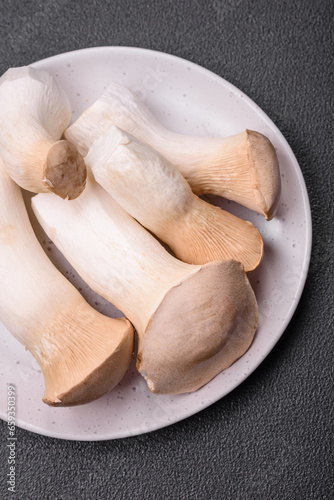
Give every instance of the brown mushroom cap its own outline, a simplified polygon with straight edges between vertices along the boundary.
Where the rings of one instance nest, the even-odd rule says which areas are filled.
[[[45,393],[42,401],[51,406],[70,406],[88,403],[98,398],[113,389],[124,375],[128,367],[132,356],[134,335],[131,323],[125,318],[114,319],[104,316],[89,306],[81,297],[77,296],[77,303],[70,304],[68,311],[56,311],[55,317],[49,319],[49,323],[43,327],[43,334],[38,345],[30,349],[40,364],[45,378]]]
[[[263,213],[267,220],[271,220],[276,212],[281,190],[281,185],[280,172],[277,155],[274,147],[269,139],[261,133],[249,130],[246,130],[249,144],[248,151],[252,180],[253,193],[259,208]]]
[[[201,387],[222,371],[227,368],[246,352],[253,340],[258,322],[258,309],[255,296],[242,265],[235,261],[208,263],[169,290],[149,322],[145,332],[139,336],[139,346],[137,368],[145,377],[151,392],[163,394],[175,394],[195,391]]]

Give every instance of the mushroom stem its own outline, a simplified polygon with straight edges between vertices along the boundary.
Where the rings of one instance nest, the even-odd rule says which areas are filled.
[[[78,152],[75,146],[66,140],[59,140],[52,145],[48,151],[44,168],[43,184],[47,184],[46,192],[53,192],[62,198],[75,199],[81,194],[86,181],[86,169],[83,158]]]
[[[139,337],[137,367],[146,379],[151,392],[171,394],[194,391],[206,383],[241,356],[249,348],[254,336],[258,320],[258,311],[255,297],[242,265],[236,261],[214,262],[199,266],[184,263],[171,256],[153,237],[126,212],[92,178],[84,192],[78,199],[70,203],[48,194],[40,194],[32,199],[33,209],[42,227],[72,265],[91,288],[122,310],[135,326]]]
[[[44,252],[37,239],[30,224],[20,189],[8,176],[0,159],[0,276],[0,319],[4,326],[34,355],[42,370],[45,381],[45,392],[43,400],[47,404],[57,406],[77,405],[90,402],[113,388],[121,379],[130,363],[133,346],[133,328],[125,318],[115,320],[104,316],[88,305],[79,293],[53,265]]]
[[[0,152],[7,171],[11,178],[24,189],[34,192],[53,192],[63,198],[73,199],[80,195],[85,186],[86,176],[86,168],[82,157],[75,146],[60,138],[71,120],[71,108],[67,97],[48,73],[31,67],[10,68],[0,79],[0,119],[1,123],[0,134]]]
[[[65,132],[65,136],[76,145],[82,154],[86,155],[94,140],[105,132],[110,125],[116,125],[158,151],[175,166],[179,169],[197,195],[209,193],[224,197],[239,203],[263,215],[269,220],[275,215],[281,188],[279,166],[275,149],[268,138],[258,132],[247,130],[239,134],[225,138],[203,137],[194,137],[175,133],[162,126],[143,102],[130,90],[113,82],[96,102],[81,115]]]
[[[71,264],[94,291],[114,304],[131,322],[138,332],[144,332],[149,320],[163,298],[166,290],[184,278],[191,272],[197,270],[199,266],[191,266],[172,257],[161,245],[158,241],[145,230],[105,191],[91,178],[87,184],[85,191],[78,199],[69,203],[65,201],[59,204],[57,197],[40,194],[32,198],[32,207],[39,222],[45,231]]]
[[[181,173],[169,162],[156,151],[115,126],[111,126],[106,132],[94,142],[85,159],[87,166],[91,168],[95,178],[122,207],[140,223],[170,246],[177,258],[192,264],[202,264],[215,260],[236,260],[242,262],[247,272],[256,268],[260,262],[263,254],[263,239],[254,225],[202,200],[195,195]]]

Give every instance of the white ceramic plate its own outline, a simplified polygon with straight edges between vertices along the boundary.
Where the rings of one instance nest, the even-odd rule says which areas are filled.
[[[242,132],[246,128],[256,130],[268,136],[277,150],[282,176],[282,192],[277,216],[269,223],[264,218],[244,208],[217,198],[210,198],[211,202],[224,207],[238,215],[252,221],[262,233],[265,245],[265,255],[259,268],[249,275],[259,303],[260,323],[254,342],[246,354],[234,364],[197,392],[178,396],[157,396],[150,393],[143,378],[136,372],[134,360],[123,380],[111,393],[88,405],[71,408],[51,408],[42,403],[44,384],[40,369],[33,357],[0,325],[0,417],[7,421],[7,383],[15,384],[17,394],[17,426],[47,436],[77,440],[105,440],[140,434],[172,424],[201,410],[224,396],[246,379],[269,353],[284,331],[295,310],[301,295],[309,266],[311,243],[311,220],[309,202],[302,174],[295,157],[283,136],[267,116],[243,93],[220,77],[194,64],[170,55],[137,48],[105,47],[88,49],[60,55],[38,62],[33,66],[50,71],[68,94],[73,108],[73,119],[79,116],[102,92],[111,81],[116,81],[136,91],[166,127],[178,132],[199,135],[226,136]],[[88,301],[103,313],[118,317],[120,313],[105,301],[91,292],[61,256],[39,228],[35,224],[35,229],[41,242],[52,260],[79,289]]]

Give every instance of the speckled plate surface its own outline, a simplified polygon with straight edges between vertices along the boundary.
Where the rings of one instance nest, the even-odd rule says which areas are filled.
[[[265,254],[260,267],[249,275],[259,303],[260,323],[254,342],[248,352],[233,365],[196,393],[176,396],[157,396],[150,393],[143,378],[136,372],[134,360],[124,379],[111,393],[88,405],[71,408],[50,408],[42,403],[44,384],[42,374],[36,361],[0,323],[0,417],[7,421],[7,383],[16,385],[16,424],[26,430],[53,437],[77,440],[98,440],[113,439],[140,434],[169,425],[201,410],[224,396],[241,383],[264,359],[282,335],[298,304],[308,271],[311,245],[311,220],[309,202],[302,174],[295,157],[283,136],[267,116],[243,93],[220,77],[194,64],[170,55],[136,48],[105,47],[82,50],[53,57],[34,64],[38,68],[49,70],[70,97],[74,120],[97,98],[111,81],[116,81],[134,90],[143,99],[164,125],[177,132],[199,135],[226,136],[242,132],[246,128],[256,130],[268,136],[277,150],[282,176],[282,192],[277,215],[272,221],[266,222],[263,217],[233,203],[212,196],[209,201],[253,222],[262,233],[265,245]],[[75,285],[92,305],[102,312],[115,317],[121,315],[114,307],[90,291],[33,221],[34,228],[45,250],[56,265]]]

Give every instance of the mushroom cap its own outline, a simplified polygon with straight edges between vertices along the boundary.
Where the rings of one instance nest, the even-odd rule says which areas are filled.
[[[271,220],[274,216],[276,212],[281,191],[281,184],[279,164],[276,152],[274,147],[269,139],[261,133],[247,129],[247,137],[249,146],[248,151],[252,180],[253,193],[260,211],[261,211],[267,220]]]
[[[43,402],[51,406],[71,406],[85,404],[95,400],[114,388],[124,375],[130,363],[133,351],[134,334],[132,324],[125,318],[112,319],[99,313],[89,306],[79,295],[77,302],[71,303],[68,312],[59,311],[56,317],[44,326],[41,341],[30,350],[37,359],[42,369],[45,381],[45,390]]]
[[[47,72],[28,66],[17,68],[10,68],[0,79],[0,152],[9,176],[21,187],[32,192],[53,192],[64,198],[74,199],[84,190],[86,179],[86,168],[83,158],[75,146],[64,140],[59,140],[71,120],[71,106],[68,98],[62,88],[58,87],[54,78]]]
[[[253,340],[258,322],[258,308],[254,293],[241,263],[232,260],[223,262],[212,262],[202,266],[169,290],[150,320],[145,332],[139,336],[137,367],[146,380],[151,392],[163,394],[175,394],[195,391],[207,383],[218,374],[232,364],[247,351]]]

